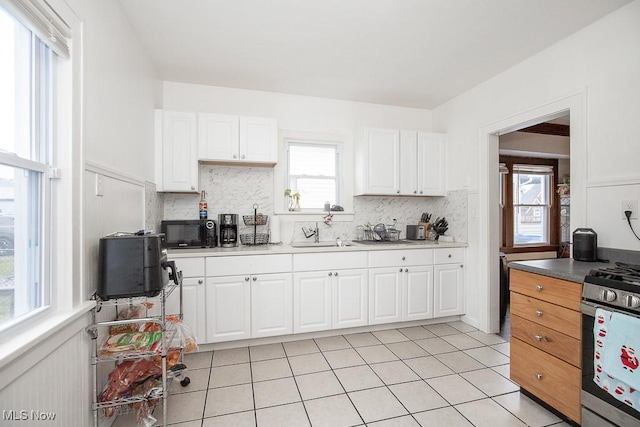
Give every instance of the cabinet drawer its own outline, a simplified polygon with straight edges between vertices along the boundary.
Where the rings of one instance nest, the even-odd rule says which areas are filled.
[[[367,268],[367,252],[361,252],[335,253],[315,253],[293,254],[293,264],[295,272],[302,271],[317,271],[341,269]]]
[[[582,284],[517,270],[510,269],[510,290],[572,309],[578,311],[582,293]]]
[[[266,255],[234,256],[207,257],[206,263],[207,277],[218,276],[276,273],[283,272],[290,272],[292,268],[291,254],[279,254],[277,255]]]
[[[511,318],[511,336],[561,359],[577,367],[581,368],[581,341],[544,326],[514,315]]]
[[[463,248],[450,248],[446,249],[434,249],[434,264],[438,264],[459,263],[463,262]]]
[[[392,250],[370,251],[369,254],[369,268],[382,267],[416,266],[433,264],[433,249],[410,249],[408,250]]]
[[[510,371],[510,378],[522,387],[570,418],[578,423],[581,423],[581,406],[580,402],[581,380],[581,370],[576,367],[512,337],[510,349],[511,366]]]
[[[196,257],[194,258],[180,258],[172,259],[175,261],[176,267],[178,271],[182,271],[184,277],[204,277],[205,273],[205,257]]]
[[[577,339],[581,339],[581,313],[577,311],[573,311],[563,307],[523,295],[517,293],[511,292],[511,313],[533,322],[570,336]]]

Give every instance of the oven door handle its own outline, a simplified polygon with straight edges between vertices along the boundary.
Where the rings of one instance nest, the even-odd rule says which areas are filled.
[[[581,301],[580,308],[582,313],[591,317],[595,317],[596,308],[600,308],[604,310],[624,315],[633,317],[640,320],[640,316],[626,311],[619,310],[606,306],[601,305],[587,301]]]

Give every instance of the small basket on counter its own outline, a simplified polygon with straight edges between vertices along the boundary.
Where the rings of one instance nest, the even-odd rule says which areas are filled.
[[[243,215],[243,220],[245,225],[249,226],[258,225],[266,225],[268,221],[268,215],[258,214],[254,215]]]
[[[240,238],[241,244],[246,245],[261,245],[269,243],[269,233],[243,233],[245,234],[240,234]]]

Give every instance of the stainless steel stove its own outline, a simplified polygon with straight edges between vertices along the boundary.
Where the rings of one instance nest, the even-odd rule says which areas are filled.
[[[582,425],[586,427],[597,426],[636,427],[640,426],[640,412],[624,403],[619,401],[600,388],[593,380],[594,376],[594,336],[593,331],[596,309],[599,308],[633,317],[640,318],[640,265],[616,263],[610,267],[591,270],[584,280],[583,291],[583,300],[581,304],[582,320],[582,328],[583,358],[582,369],[583,374],[581,398],[582,408]]]

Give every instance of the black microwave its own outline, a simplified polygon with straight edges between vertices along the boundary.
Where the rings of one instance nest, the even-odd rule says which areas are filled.
[[[166,220],[161,222],[161,232],[165,234],[167,248],[196,248],[213,247],[217,246],[216,222],[213,220]]]

